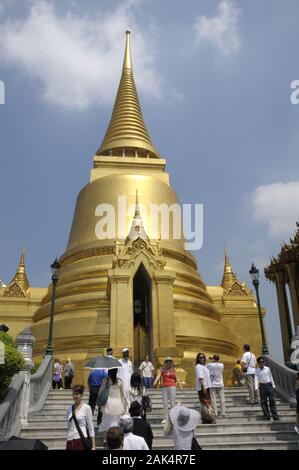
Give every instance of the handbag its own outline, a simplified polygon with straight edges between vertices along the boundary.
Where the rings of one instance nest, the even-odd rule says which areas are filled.
[[[215,422],[215,420],[213,412],[212,407],[206,403],[202,403],[201,410],[201,415],[202,423],[205,424],[214,424]]]
[[[110,386],[108,380],[107,381],[106,385],[104,389],[101,393],[98,393],[96,403],[98,407],[103,407],[107,402],[109,395]]]
[[[193,436],[191,446],[191,450],[195,451],[199,451],[202,450],[202,449],[197,440],[195,437],[196,436]]]
[[[152,402],[149,396],[148,395],[144,395],[142,398],[142,407],[144,411],[151,412],[152,410]]]
[[[75,425],[79,435],[84,447],[84,450],[92,450],[92,442],[89,431],[88,425],[86,423],[86,427],[87,437],[85,437],[80,427],[75,414],[75,405],[72,405],[72,415],[70,419],[70,421],[73,419]]]

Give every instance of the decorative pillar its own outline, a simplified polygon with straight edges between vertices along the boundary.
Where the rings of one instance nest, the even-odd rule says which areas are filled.
[[[32,349],[35,342],[36,341],[31,332],[29,326],[25,326],[24,330],[17,336],[16,341],[17,348],[19,352],[23,355],[25,361],[25,365],[24,372],[25,377],[22,395],[22,399],[20,410],[20,417],[23,428],[28,424],[28,413],[30,401],[30,383],[31,371],[34,365],[32,358]]]
[[[290,353],[290,344],[292,337],[292,329],[289,312],[288,302],[286,290],[284,274],[281,270],[275,273],[275,282],[278,302],[280,321],[281,332],[284,357],[285,362],[289,361]]]
[[[291,343],[290,348],[292,352],[291,354],[290,361],[293,366],[298,370],[299,370],[299,326],[297,326],[297,329]]]
[[[115,355],[121,355],[121,352],[124,347],[128,347],[130,350],[130,356],[134,358],[134,333],[133,318],[132,289],[130,281],[131,271],[126,269],[117,268],[108,271],[108,275],[110,283],[110,345],[113,349]]]
[[[155,330],[157,333],[156,337],[155,352],[159,363],[161,366],[166,356],[171,356],[178,367],[183,357],[183,352],[182,348],[177,347],[176,341],[175,320],[173,293],[173,285],[176,275],[172,273],[160,270],[155,270],[154,277],[154,281],[157,304],[154,321]],[[183,369],[177,369],[178,374],[184,381],[187,375]]]
[[[288,273],[289,279],[289,285],[291,298],[293,315],[295,330],[299,324],[299,299],[297,281],[296,264],[294,263],[290,263],[286,265]]]

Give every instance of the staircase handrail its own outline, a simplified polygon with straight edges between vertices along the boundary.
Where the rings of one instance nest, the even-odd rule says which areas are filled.
[[[21,418],[22,412],[22,402],[23,392],[25,380],[25,371],[21,371],[14,376],[11,383],[9,387],[6,395],[0,406],[0,441],[4,441],[7,440],[14,435],[18,435],[20,433],[22,424]]]
[[[283,398],[291,404],[291,406],[296,406],[296,385],[295,381],[297,373],[296,371],[282,364],[272,356],[270,354],[264,356],[266,365],[271,368],[270,369],[273,377],[277,392]]]
[[[37,372],[30,377],[30,391],[29,412],[29,416],[35,413],[40,410],[43,406],[46,399],[49,391],[51,387],[52,379],[52,355],[46,355],[43,360]]]

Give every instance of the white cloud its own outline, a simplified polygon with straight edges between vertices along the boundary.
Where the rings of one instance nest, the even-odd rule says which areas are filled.
[[[293,182],[283,183],[281,182],[257,187],[252,195],[253,209],[254,209],[253,216],[257,222],[263,222],[267,224],[268,234],[272,237],[276,237],[276,236],[289,238],[294,232],[296,227],[296,223],[299,219],[299,184],[298,180]]]
[[[220,56],[225,57],[238,51],[241,43],[239,31],[238,21],[241,11],[233,1],[226,0],[222,0],[218,7],[218,16],[209,18],[204,15],[199,16],[195,21],[193,25],[195,32],[195,40],[197,45],[204,43],[209,43],[214,47]]]
[[[83,108],[95,103],[100,104],[110,103],[114,98],[121,70],[124,48],[125,30],[132,29],[132,50],[136,80],[139,89],[145,94],[157,97],[160,91],[160,80],[153,66],[154,51],[152,43],[144,31],[139,28],[134,18],[134,9],[136,1],[124,0],[112,11],[104,13],[97,10],[92,18],[87,16],[75,14],[69,11],[62,16],[55,11],[53,4],[48,1],[34,1],[26,17],[21,19],[4,20],[0,21],[0,54],[2,62],[10,66],[16,66],[28,76],[39,81],[42,85],[44,99],[49,103],[68,108]]]

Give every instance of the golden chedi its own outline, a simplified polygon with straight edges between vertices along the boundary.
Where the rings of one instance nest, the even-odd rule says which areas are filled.
[[[184,237],[172,237],[174,221],[170,219],[170,237],[166,239],[157,236],[157,227],[153,227],[146,211],[142,211],[142,207],[165,204],[169,207],[178,203],[178,199],[169,182],[169,175],[165,170],[166,162],[160,155],[152,143],[144,122],[133,76],[130,47],[130,35],[127,31],[125,54],[121,78],[110,122],[102,143],[95,156],[89,183],[79,193],[68,243],[65,252],[60,258],[61,268],[56,294],[53,346],[54,353],[61,361],[71,357],[76,367],[76,383],[86,377],[83,365],[90,358],[103,352],[104,347],[112,346],[116,356],[121,354],[122,347],[128,347],[134,364],[138,365],[148,352],[157,368],[166,356],[173,357],[183,380],[192,387],[194,382],[194,364],[196,355],[200,350],[208,355],[218,353],[226,366],[226,374],[230,378],[232,365],[238,357],[243,342],[248,342],[248,337],[239,337],[230,329],[229,314],[223,322],[218,304],[226,314],[224,302],[218,301],[225,290],[223,286],[209,292],[197,269],[195,258],[186,250]],[[40,359],[44,353],[47,343],[51,302],[51,286],[34,315],[31,330],[37,340],[34,353],[36,359]],[[97,230],[104,214],[98,209],[101,204],[114,208],[116,216],[115,232],[107,230],[106,237],[99,237]],[[257,309],[249,289],[245,288],[247,306],[246,315],[255,319],[250,334],[259,338]],[[125,228],[120,237],[120,197],[126,197],[126,203],[136,208],[131,215],[126,215]],[[215,295],[216,303],[211,298]]]

